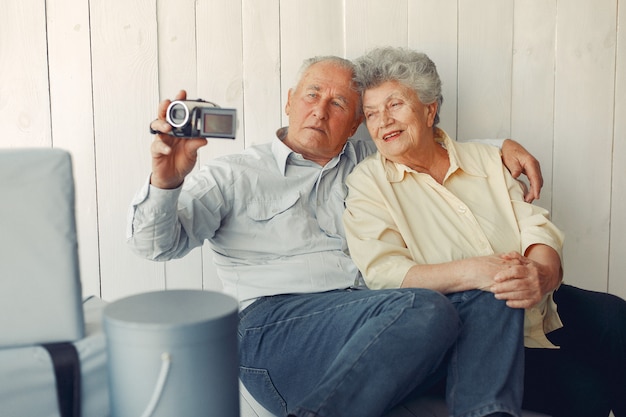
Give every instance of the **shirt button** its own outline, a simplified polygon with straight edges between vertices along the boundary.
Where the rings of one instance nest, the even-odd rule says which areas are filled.
[[[465,206],[461,205],[459,205],[457,211],[458,209],[458,213],[463,214],[465,214],[467,210],[467,208]]]

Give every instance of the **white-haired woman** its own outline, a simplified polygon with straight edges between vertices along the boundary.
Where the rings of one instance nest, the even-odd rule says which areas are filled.
[[[513,350],[502,351],[504,340],[490,332],[490,323],[501,322],[504,309],[525,309],[524,346],[549,353],[555,345],[545,334],[563,327],[552,295],[562,281],[561,254],[563,235],[550,221],[548,211],[524,201],[523,187],[505,169],[498,149],[475,143],[457,143],[437,126],[442,103],[441,84],[435,65],[425,54],[402,48],[379,48],[357,60],[357,80],[361,88],[365,121],[379,152],[360,164],[346,181],[349,188],[344,219],[351,255],[371,288],[416,287],[434,289],[459,302],[461,314],[469,325],[464,339],[457,343],[454,355],[459,358],[448,369],[448,401],[454,415],[465,415],[462,393],[481,393],[487,398],[499,398],[510,391],[521,392],[522,384],[501,372],[499,361]],[[607,415],[610,406],[603,404],[610,394],[604,392],[590,402],[583,394],[578,398],[549,398],[553,404],[538,405],[535,399],[555,391],[551,386],[564,382],[552,378],[553,374],[547,373],[540,387],[526,384],[526,405],[554,415],[571,416]],[[621,383],[623,388],[625,355],[623,337],[606,351],[617,350],[615,366],[622,366]],[[489,305],[492,314],[487,316],[484,308],[475,315],[474,306],[463,307],[469,298],[479,306]],[[612,299],[613,305],[624,315],[623,300]],[[569,287],[562,295],[576,289]],[[527,368],[538,365],[531,362]]]

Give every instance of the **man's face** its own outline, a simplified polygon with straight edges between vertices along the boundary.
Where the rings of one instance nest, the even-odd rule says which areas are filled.
[[[284,142],[294,151],[323,166],[331,159],[340,153],[347,140],[357,129],[361,120],[356,117],[359,100],[359,96],[352,86],[352,74],[350,70],[343,68],[332,62],[318,62],[310,67],[303,76],[296,88],[289,91],[288,100],[285,110],[289,118],[289,126],[288,135]]]

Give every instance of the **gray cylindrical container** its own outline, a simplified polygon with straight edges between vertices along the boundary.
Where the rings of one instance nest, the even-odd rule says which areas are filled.
[[[111,417],[169,417],[174,416],[239,417],[237,316],[238,305],[235,299],[221,293],[197,290],[171,290],[139,294],[115,301],[105,308],[103,321],[107,339],[107,345]]]

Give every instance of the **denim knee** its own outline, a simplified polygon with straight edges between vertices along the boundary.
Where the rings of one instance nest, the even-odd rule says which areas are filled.
[[[425,289],[411,289],[414,296],[413,303],[413,307],[416,311],[415,319],[424,325],[428,327],[427,334],[432,336],[436,335],[440,337],[442,343],[452,345],[456,339],[462,326],[460,317],[457,310],[447,297],[436,291]]]

